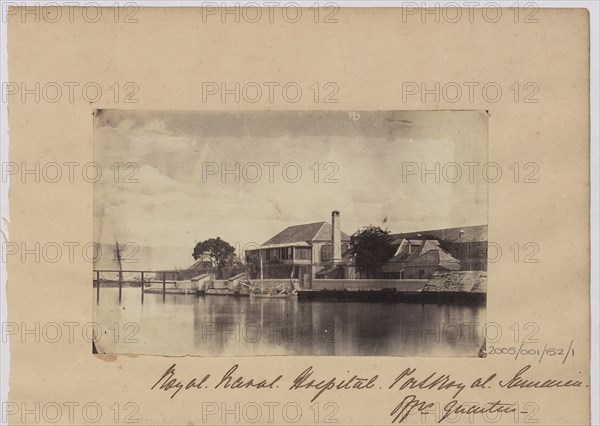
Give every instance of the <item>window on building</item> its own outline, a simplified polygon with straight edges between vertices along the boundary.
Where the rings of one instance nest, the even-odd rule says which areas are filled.
[[[310,260],[311,258],[311,248],[297,247],[294,249],[294,253],[295,259],[302,260]]]
[[[330,244],[326,244],[328,245],[324,245],[321,249],[321,260],[323,261],[327,261],[332,259],[333,257],[333,246]]]
[[[419,279],[424,279],[425,277],[425,270],[421,269],[419,271]]]
[[[278,256],[281,260],[285,260],[292,259],[292,247],[283,247],[285,248],[281,248],[277,249]]]

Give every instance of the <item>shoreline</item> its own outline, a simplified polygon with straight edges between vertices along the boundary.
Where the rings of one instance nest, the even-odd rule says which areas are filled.
[[[476,305],[486,305],[487,294],[483,292],[445,291],[421,291],[412,292],[380,290],[363,290],[359,291],[337,290],[300,290],[298,293],[298,300],[319,300],[337,302],[342,302],[346,301],[359,302],[363,301],[367,302],[414,303],[428,303],[451,304]]]

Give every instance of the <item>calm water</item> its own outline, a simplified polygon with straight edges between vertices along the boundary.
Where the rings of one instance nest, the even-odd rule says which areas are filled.
[[[123,288],[121,306],[118,301],[118,288],[101,288],[100,303],[96,305],[94,289],[94,321],[102,335],[98,340],[98,347],[101,352],[135,354],[229,356],[275,355],[456,356],[478,356],[483,340],[481,329],[485,321],[485,306],[479,306],[361,302],[346,302],[251,299],[247,297],[220,296],[169,295],[145,294],[142,305],[139,288]]]

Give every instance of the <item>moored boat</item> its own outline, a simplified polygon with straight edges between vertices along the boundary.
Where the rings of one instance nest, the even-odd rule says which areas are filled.
[[[248,285],[250,298],[279,299],[288,299],[293,298],[297,296],[296,286],[293,286],[293,268],[292,270],[292,274],[290,278],[293,288],[291,291],[285,288],[287,284],[283,283],[276,287],[269,289],[265,288],[264,283],[263,275],[263,271],[262,256],[260,259],[260,283],[257,285]]]

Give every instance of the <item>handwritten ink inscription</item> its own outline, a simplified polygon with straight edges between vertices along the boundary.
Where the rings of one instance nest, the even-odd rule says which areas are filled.
[[[494,414],[508,414],[517,412],[519,408],[517,403],[493,399],[487,402],[460,402],[458,398],[464,398],[469,389],[476,389],[481,396],[481,390],[494,388],[513,389],[528,389],[536,392],[565,391],[570,388],[580,388],[585,386],[583,382],[574,378],[540,378],[532,374],[532,365],[526,365],[515,373],[504,377],[496,373],[466,381],[445,373],[420,371],[415,368],[406,368],[394,377],[386,377],[379,374],[348,373],[341,377],[320,375],[311,365],[298,374],[289,378],[291,384],[287,384],[283,374],[275,373],[268,377],[253,377],[241,374],[239,365],[235,364],[222,374],[207,373],[183,378],[176,371],[177,364],[173,364],[164,371],[150,388],[154,391],[165,391],[172,399],[182,391],[202,391],[207,392],[211,389],[218,389],[234,391],[249,390],[264,392],[276,391],[281,385],[293,391],[308,391],[311,404],[327,392],[374,392],[401,393],[400,398],[389,414],[392,423],[401,423],[411,415],[430,412],[436,404],[417,395],[418,392],[443,393],[448,395],[448,402],[443,404],[438,422],[448,421],[457,415]],[[526,410],[521,413],[532,414]]]

